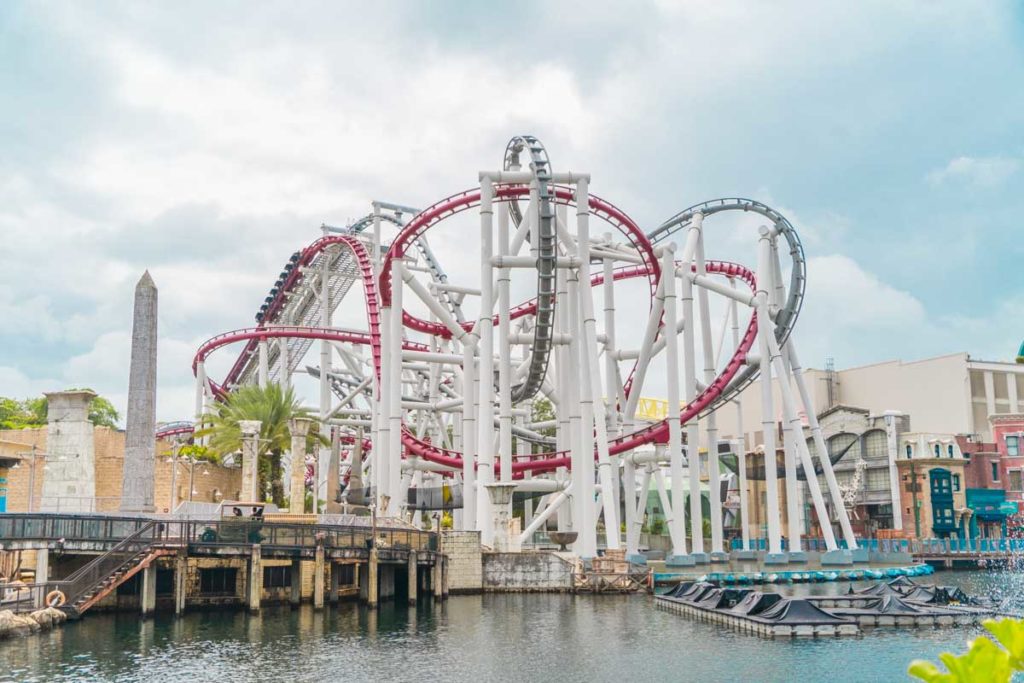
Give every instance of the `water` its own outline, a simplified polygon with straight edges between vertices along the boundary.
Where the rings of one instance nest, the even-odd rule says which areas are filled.
[[[0,681],[219,681],[471,681],[643,681],[647,680],[857,682],[908,680],[905,666],[916,657],[934,659],[941,650],[960,651],[977,631],[946,629],[876,631],[862,638],[773,642],[657,610],[647,596],[488,595],[451,598],[447,603],[407,608],[385,603],[376,614],[351,603],[318,614],[306,606],[294,612],[286,607],[271,607],[255,618],[242,612],[194,612],[180,619],[165,614],[143,623],[130,614],[94,615],[46,634],[0,642]],[[935,574],[935,583],[956,583],[975,593],[1018,584],[1020,574],[947,572]],[[846,590],[846,584],[792,587],[795,592]]]

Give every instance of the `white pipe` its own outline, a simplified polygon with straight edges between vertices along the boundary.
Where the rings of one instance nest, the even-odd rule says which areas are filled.
[[[490,178],[484,175],[481,179],[480,221],[480,260],[481,306],[478,320],[474,327],[475,333],[479,335],[479,398],[477,426],[478,431],[477,492],[477,527],[481,532],[481,543],[486,546],[493,546],[494,526],[490,500],[485,485],[493,481],[494,445],[492,437],[494,412],[493,401],[493,328],[492,309],[493,267],[490,262],[493,255],[493,196],[494,188]]]

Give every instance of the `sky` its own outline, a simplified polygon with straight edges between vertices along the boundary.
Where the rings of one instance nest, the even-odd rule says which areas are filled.
[[[545,141],[556,170],[588,170],[593,191],[624,209],[646,230],[693,203],[724,196],[752,197],[782,210],[801,234],[808,261],[807,297],[797,328],[804,363],[819,367],[831,356],[838,367],[959,352],[990,360],[1011,360],[1024,335],[1024,15],[1013,2],[635,2],[625,11],[614,2],[381,2],[0,3],[0,395],[24,397],[71,386],[95,388],[123,410],[126,403],[133,286],[148,268],[160,291],[158,420],[189,419],[193,406],[191,358],[203,339],[248,324],[290,254],[319,236],[321,223],[341,224],[366,214],[373,198],[421,207],[477,183],[477,171],[497,168],[511,135],[530,132]],[[731,239],[708,240],[728,252]]]

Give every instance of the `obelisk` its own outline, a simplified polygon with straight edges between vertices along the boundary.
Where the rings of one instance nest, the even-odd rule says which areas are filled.
[[[123,488],[120,508],[122,512],[154,512],[155,434],[155,411],[157,356],[157,289],[147,269],[137,284],[135,292],[128,400],[126,419],[126,440],[123,470]]]

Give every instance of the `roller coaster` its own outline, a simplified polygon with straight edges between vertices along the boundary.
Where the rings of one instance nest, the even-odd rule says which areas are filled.
[[[516,136],[507,144],[501,168],[477,174],[477,185],[420,210],[377,201],[368,215],[343,227],[322,226],[323,236],[291,255],[249,327],[217,335],[201,345],[193,360],[197,417],[242,384],[291,383],[298,372],[319,381],[319,417],[338,442],[364,444],[341,454],[340,477],[370,484],[363,494],[380,515],[404,516],[419,525],[418,502],[432,488],[453,492],[455,528],[480,530],[483,544],[501,548],[525,543],[550,524],[575,535],[573,552],[594,558],[600,545],[637,556],[647,496],[653,483],[666,514],[672,545],[670,565],[701,564],[725,559],[717,411],[734,405],[742,431],[741,401],[761,401],[765,453],[783,452],[788,528],[782,529],[777,458],[761,457],[768,515],[768,555],[777,559],[801,553],[799,470],[823,475],[804,477],[829,552],[842,553],[857,546],[831,463],[811,403],[792,335],[806,292],[806,263],[798,232],[780,212],[751,199],[725,198],[690,206],[647,233],[616,205],[590,193],[590,174],[554,171],[545,146],[533,136]],[[756,216],[763,222],[748,242],[758,250],[756,267],[705,257],[705,234],[716,217],[734,212]],[[455,225],[460,281],[454,283],[427,240]],[[746,445],[736,446],[740,524],[745,549],[749,541]],[[207,360],[214,352],[241,342],[243,348],[221,382],[208,377]],[[361,288],[365,321],[336,325],[339,303]],[[637,408],[650,390],[663,390],[665,406],[682,406],[652,420]],[[511,491],[529,496],[518,537],[507,532]],[[330,448],[318,452],[316,491],[325,495]],[[535,278],[534,296],[513,306],[512,292],[526,289]],[[760,375],[760,397],[747,397],[743,391]],[[319,341],[319,364],[300,367],[305,360]],[[704,546],[703,515],[711,517],[710,548]],[[165,435],[189,433],[188,423],[165,427]],[[777,445],[775,415],[782,414],[782,443]],[[628,299],[628,316],[622,312],[623,286]],[[643,326],[628,325],[639,314]],[[479,245],[469,257],[465,245]]]

